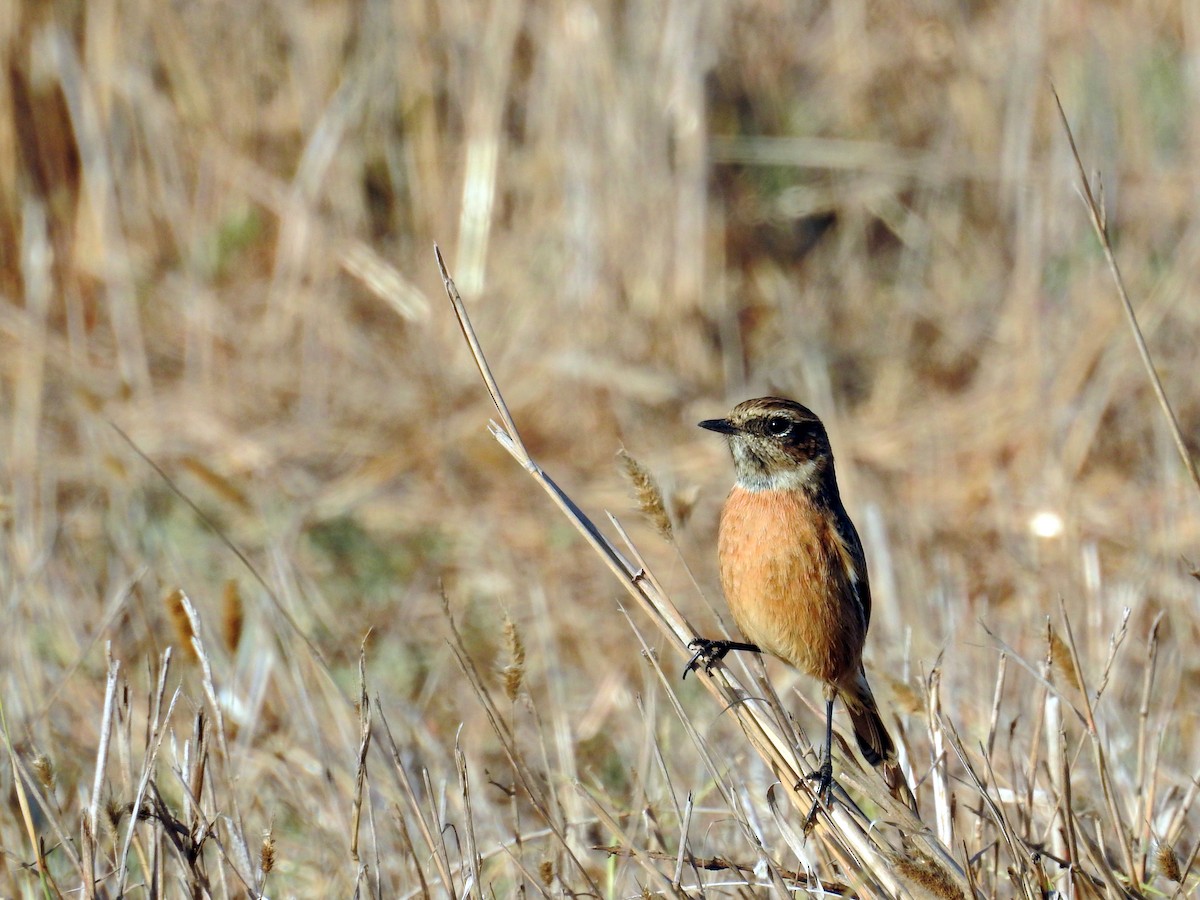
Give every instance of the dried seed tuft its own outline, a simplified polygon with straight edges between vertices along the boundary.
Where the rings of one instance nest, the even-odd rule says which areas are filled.
[[[271,872],[275,864],[276,858],[276,844],[271,830],[264,831],[260,850],[260,868],[264,876]]]
[[[1156,854],[1156,861],[1159,872],[1166,878],[1175,883],[1182,883],[1183,877],[1178,858],[1172,846],[1164,843],[1159,845]]]
[[[184,607],[185,594],[182,589],[177,588],[168,594],[164,601],[168,617],[175,632],[176,644],[194,659],[196,659],[196,651],[192,641],[194,634],[190,620]]]
[[[52,762],[45,754],[39,753],[33,758],[31,764],[35,774],[41,784],[47,793],[54,793],[56,785],[56,773]]]
[[[506,615],[504,627],[504,633],[510,661],[503,671],[505,692],[510,702],[514,702],[519,694],[525,672],[526,654],[522,639],[514,622]]]
[[[673,534],[672,522],[667,510],[661,489],[649,470],[623,449],[618,454],[625,474],[633,489],[633,497],[640,510],[661,537],[670,540]]]

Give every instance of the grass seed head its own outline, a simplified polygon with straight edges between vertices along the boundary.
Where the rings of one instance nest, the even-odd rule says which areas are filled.
[[[192,640],[194,636],[190,620],[184,607],[183,602],[185,595],[182,589],[176,588],[168,594],[164,600],[164,605],[174,631],[176,642],[187,654],[196,659],[196,651]]]
[[[260,865],[263,875],[270,873],[275,865],[276,846],[272,831],[268,829],[264,831],[260,851]]]
[[[118,834],[121,819],[127,812],[131,812],[131,806],[123,803],[113,797],[110,796],[105,799],[103,806],[104,814],[104,820],[111,834]]]
[[[962,900],[964,895],[962,891],[943,867],[922,855],[916,858],[899,857],[894,860],[895,870],[906,879],[923,889],[932,896],[949,900]]]
[[[509,654],[510,662],[503,670],[505,692],[510,702],[514,702],[519,693],[522,684],[525,670],[526,654],[522,639],[514,622],[506,614],[504,630],[505,639]]]
[[[668,540],[672,538],[673,532],[672,524],[661,489],[649,470],[622,448],[618,453],[624,472],[633,489],[633,497],[639,509],[659,535]]]
[[[31,764],[34,772],[39,781],[47,793],[53,793],[56,786],[56,773],[52,762],[44,753],[38,753],[33,759]]]
[[[236,654],[242,636],[244,623],[244,610],[238,582],[234,579],[230,579],[225,582],[222,593],[221,629],[222,637],[226,647],[231,654]]]
[[[1156,854],[1156,861],[1159,872],[1166,878],[1175,883],[1182,883],[1183,877],[1178,858],[1172,846],[1164,843],[1159,845]]]
[[[924,713],[926,704],[924,698],[921,693],[909,683],[898,679],[891,679],[892,694],[896,704],[911,715],[920,715]]]

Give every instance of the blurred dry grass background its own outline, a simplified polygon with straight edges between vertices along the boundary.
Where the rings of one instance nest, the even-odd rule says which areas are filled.
[[[52,819],[75,841],[92,799],[110,649],[130,692],[118,695],[103,797],[119,829],[100,833],[101,859],[114,859],[134,800],[156,660],[175,644],[167,694],[183,684],[155,772],[163,801],[184,824],[205,675],[181,640],[180,588],[195,606],[229,738],[190,812],[228,840],[199,854],[212,885],[182,864],[169,888],[234,897],[261,889],[260,833],[274,835],[270,895],[405,895],[432,864],[403,837],[415,821],[379,755],[368,795],[374,829],[364,882],[349,848],[359,730],[357,661],[365,635],[368,680],[427,808],[453,819],[456,745],[463,747],[490,891],[530,890],[581,887],[580,874],[547,847],[536,816],[501,790],[514,776],[447,644],[446,599],[471,659],[500,686],[518,634],[527,648],[512,721],[545,750],[548,783],[583,848],[612,839],[570,787],[576,778],[639,829],[671,818],[665,794],[711,789],[616,605],[621,591],[485,431],[489,408],[442,292],[431,247],[441,244],[530,450],[585,509],[630,512],[615,452],[625,446],[676,498],[678,552],[635,529],[677,603],[710,633],[722,607],[712,565],[716,510],[732,476],[722,445],[693,426],[746,397],[774,391],[803,400],[829,422],[847,501],[865,539],[876,600],[867,662],[904,726],[917,779],[933,764],[925,738],[924,679],[940,665],[942,706],[972,748],[995,728],[996,780],[1021,793],[1044,781],[1042,685],[1011,664],[992,720],[999,647],[979,622],[1036,667],[1047,657],[1046,616],[1062,629],[1061,598],[1094,690],[1125,607],[1133,612],[1098,714],[1140,854],[1167,842],[1186,860],[1196,845],[1197,620],[1200,505],[1164,430],[1083,208],[1048,84],[1058,87],[1085,160],[1102,175],[1110,228],[1154,358],[1194,453],[1200,446],[1200,307],[1193,292],[1200,273],[1200,9],[1194,3],[954,3],[422,2],[415,0],[161,4],[142,0],[18,0],[0,14],[0,574],[6,626],[0,641],[0,694],[11,746],[33,791],[39,758],[54,770],[48,810],[23,824],[13,765],[0,771],[0,895],[39,896],[30,830],[53,846]],[[709,739],[744,766],[747,804],[760,803],[771,774],[746,756],[737,731],[687,685],[680,694]],[[718,813],[692,836],[697,854],[757,861],[749,842]],[[251,559],[260,583],[108,423],[116,423]],[[641,872],[583,849],[584,868],[615,897],[636,894]],[[1162,614],[1154,703],[1139,720],[1148,630]],[[1039,510],[1061,516],[1062,534],[1040,539],[1029,524]],[[1101,806],[1084,753],[1074,800]],[[63,891],[79,883],[61,848],[48,861]],[[1029,841],[1053,839],[1053,810],[1028,820]],[[1151,861],[1134,881],[1170,890]],[[794,674],[770,668],[781,694]]]

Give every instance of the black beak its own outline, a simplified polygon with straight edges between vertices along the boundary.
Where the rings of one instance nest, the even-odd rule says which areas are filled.
[[[712,431],[728,435],[732,435],[740,433],[740,429],[734,425],[727,419],[715,419],[702,421],[698,423],[699,427]]]

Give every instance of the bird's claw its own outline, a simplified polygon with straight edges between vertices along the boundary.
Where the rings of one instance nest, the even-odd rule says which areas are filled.
[[[804,781],[817,781],[816,798],[804,824],[804,834],[808,833],[815,823],[817,813],[822,804],[828,804],[831,791],[834,781],[832,759],[826,759],[817,771],[812,772],[805,776]]]
[[[762,649],[753,643],[716,639],[696,638],[689,642],[688,648],[697,650],[686,666],[682,677],[686,679],[687,674],[702,665],[705,672],[709,673],[714,665],[721,660],[732,650],[761,653]]]
[[[823,799],[828,797],[833,783],[833,768],[831,759],[823,763],[819,769],[805,776],[805,780],[817,782],[817,795]]]
[[[696,651],[685,667],[682,678],[686,679],[687,675],[702,666],[705,673],[709,673],[714,665],[726,656],[731,648],[729,641],[698,638],[689,642],[688,649]]]

